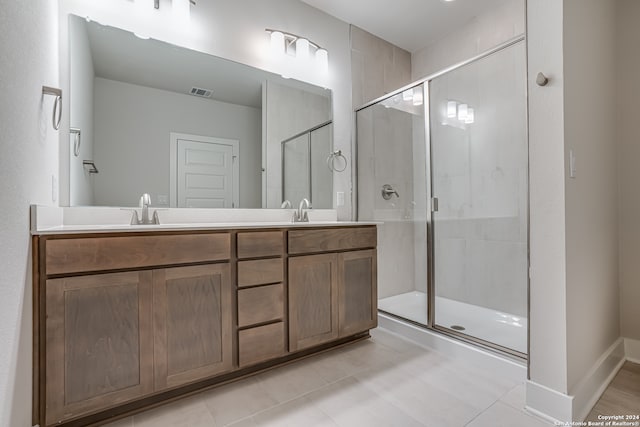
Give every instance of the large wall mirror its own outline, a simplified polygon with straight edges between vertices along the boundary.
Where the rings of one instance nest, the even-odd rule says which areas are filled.
[[[71,15],[69,19],[70,75],[69,201],[71,206],[134,206],[142,193],[149,193],[155,206],[177,207],[246,208],[279,208],[284,200],[282,143],[300,134],[332,121],[331,91],[221,58],[158,41]],[[323,164],[332,151],[332,134],[330,125],[310,151],[310,164]],[[312,202],[314,208],[332,208],[332,173],[322,173],[322,190]],[[291,174],[298,170],[308,178],[308,169],[288,164],[287,179],[296,180]]]

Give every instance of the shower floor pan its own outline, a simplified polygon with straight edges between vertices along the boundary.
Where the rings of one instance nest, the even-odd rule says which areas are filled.
[[[436,312],[436,325],[452,329],[483,340],[524,353],[527,353],[527,318],[487,308],[436,296],[435,306]],[[378,308],[388,313],[425,325],[427,324],[427,293],[414,291],[380,299],[378,303]]]

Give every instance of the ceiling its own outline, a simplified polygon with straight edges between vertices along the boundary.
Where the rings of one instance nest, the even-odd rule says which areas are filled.
[[[511,0],[458,0],[446,2],[442,0],[300,0],[341,20],[359,27],[395,45],[413,53],[430,44],[464,24],[483,12]]]

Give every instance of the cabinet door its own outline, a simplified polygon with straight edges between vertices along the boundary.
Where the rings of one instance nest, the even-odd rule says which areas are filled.
[[[46,425],[54,424],[60,421],[100,410],[153,392],[153,342],[151,332],[152,326],[152,272],[145,271],[82,276],[47,280],[46,285]]]
[[[377,327],[377,277],[376,250],[364,250],[362,251],[347,252],[339,254],[339,325],[340,337],[344,337],[373,328]]]
[[[295,351],[314,346],[338,338],[338,258],[337,254],[322,254],[289,258],[289,341],[290,351]]]
[[[153,282],[155,358],[155,389],[159,390],[201,380],[232,369],[232,304],[229,263],[222,264],[179,267],[154,271]]]

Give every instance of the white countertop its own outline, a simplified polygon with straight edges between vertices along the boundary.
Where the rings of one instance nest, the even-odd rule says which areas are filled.
[[[31,234],[36,235],[95,233],[160,231],[211,230],[270,228],[296,228],[377,225],[377,222],[337,221],[336,210],[308,210],[310,222],[291,222],[293,210],[273,209],[237,209],[233,210],[211,209],[159,209],[160,224],[142,225],[129,225],[132,208],[88,207],[50,207],[33,205],[31,209]],[[150,212],[155,210],[151,207]]]

